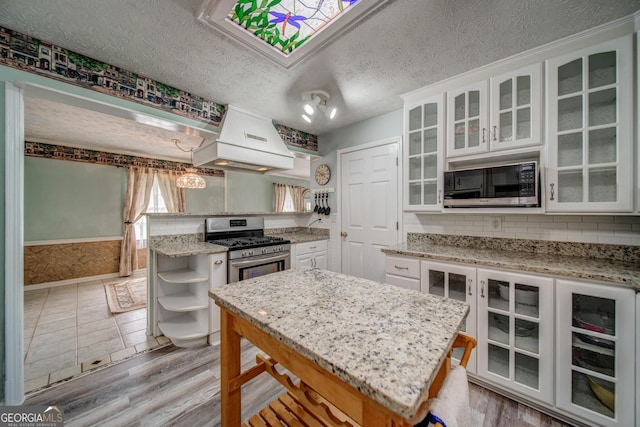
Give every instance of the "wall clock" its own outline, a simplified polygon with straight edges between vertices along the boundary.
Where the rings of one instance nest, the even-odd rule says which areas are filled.
[[[322,185],[326,185],[330,179],[331,173],[330,169],[329,169],[328,165],[324,164],[321,164],[316,168],[315,173],[315,180],[317,184]]]

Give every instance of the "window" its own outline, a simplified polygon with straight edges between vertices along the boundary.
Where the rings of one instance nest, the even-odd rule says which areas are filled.
[[[163,213],[168,211],[161,193],[158,182],[158,181],[154,175],[154,180],[148,206],[146,212],[149,213]],[[144,214],[141,219],[136,222],[134,226],[136,234],[136,243],[137,248],[146,248],[146,240],[147,218]]]

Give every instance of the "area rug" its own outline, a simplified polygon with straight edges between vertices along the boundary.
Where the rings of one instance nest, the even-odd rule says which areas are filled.
[[[147,278],[137,278],[118,283],[105,284],[105,290],[109,307],[112,313],[121,313],[146,307],[147,301]]]

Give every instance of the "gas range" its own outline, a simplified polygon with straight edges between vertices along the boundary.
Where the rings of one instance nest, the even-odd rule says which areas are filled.
[[[264,217],[214,217],[205,219],[205,241],[228,247],[227,257],[228,261],[228,282],[233,282],[290,268],[290,241],[279,237],[264,235]]]

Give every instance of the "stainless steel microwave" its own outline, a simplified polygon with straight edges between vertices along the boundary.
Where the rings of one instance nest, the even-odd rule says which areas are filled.
[[[463,207],[540,207],[539,169],[536,161],[521,163],[461,170],[449,171],[444,173],[444,208]]]

